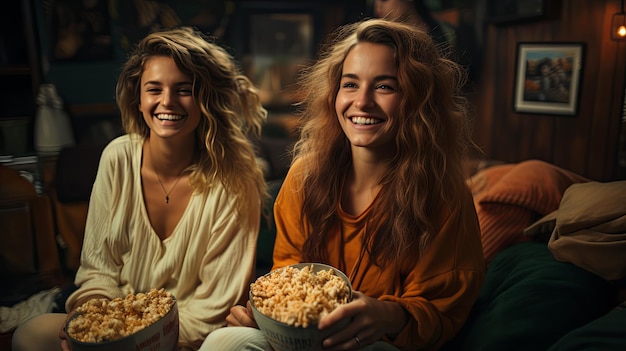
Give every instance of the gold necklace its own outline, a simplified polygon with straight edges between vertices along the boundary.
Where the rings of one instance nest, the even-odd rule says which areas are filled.
[[[169,191],[166,191],[166,190],[160,178],[159,174],[155,172],[156,175],[160,185],[162,189],[165,194],[165,203],[168,204],[169,204],[169,196],[170,194],[173,190],[182,176],[183,175],[183,171],[181,171],[177,178],[172,186]]]
[[[160,177],[158,173],[154,169],[153,171],[156,176],[159,183],[162,189],[165,194],[165,203],[169,205],[169,196],[175,187],[182,176],[184,171],[184,170],[185,169],[181,170],[174,183],[170,189],[171,190],[167,191],[163,184]],[[148,148],[148,154],[149,152],[151,163],[153,158],[152,155],[152,148],[151,150],[149,143],[146,147]]]

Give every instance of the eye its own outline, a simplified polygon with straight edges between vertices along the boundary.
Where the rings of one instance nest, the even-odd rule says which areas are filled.
[[[396,92],[397,90],[397,85],[392,82],[382,82],[378,84],[377,84],[375,88],[375,89],[390,93],[392,92]]]
[[[393,86],[385,84],[381,84],[377,86],[377,89],[390,90],[395,90],[395,88]]]
[[[342,88],[357,88],[357,87],[356,83],[348,81],[349,82],[343,82],[341,85]]]
[[[189,88],[180,88],[179,90],[178,88],[178,93],[185,96],[192,95],[192,90]]]

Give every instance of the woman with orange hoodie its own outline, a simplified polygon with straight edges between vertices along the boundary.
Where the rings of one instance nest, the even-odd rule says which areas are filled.
[[[380,19],[373,19],[340,27],[316,63],[307,70],[302,80],[305,96],[302,106],[301,137],[294,150],[294,160],[275,203],[274,211],[277,233],[273,257],[275,269],[300,262],[319,262],[334,266],[348,276],[354,289],[352,301],[340,306],[319,320],[318,329],[325,329],[346,319],[350,324],[324,340],[320,348],[332,350],[435,350],[455,335],[466,319],[484,281],[484,263],[477,218],[471,195],[466,185],[463,169],[464,152],[470,144],[466,126],[467,103],[460,93],[465,73],[456,63],[441,56],[428,33],[411,25]],[[201,349],[240,350],[245,349],[272,350],[259,329],[248,306],[234,306],[226,320],[231,327],[219,329],[209,335]]]

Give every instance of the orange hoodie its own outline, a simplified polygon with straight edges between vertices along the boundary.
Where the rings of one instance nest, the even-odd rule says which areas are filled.
[[[365,230],[356,224],[370,212],[371,206],[358,216],[346,214],[338,204],[338,212],[341,223],[330,235],[326,245],[328,252],[328,262],[322,262],[340,269],[350,278],[353,289],[380,300],[397,301],[412,317],[395,340],[386,340],[402,350],[413,350],[417,349],[436,350],[456,334],[466,319],[484,281],[484,265],[478,220],[469,190],[462,204],[451,204],[452,210],[443,219],[440,229],[426,253],[412,269],[398,274],[389,267],[377,267],[371,263],[366,251],[361,249],[361,240]],[[274,211],[277,233],[273,257],[274,269],[302,262],[301,251],[308,233],[303,233],[300,224],[300,217],[303,199],[297,163],[289,171],[275,202]]]

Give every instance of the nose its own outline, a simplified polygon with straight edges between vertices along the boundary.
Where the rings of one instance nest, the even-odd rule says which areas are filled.
[[[368,89],[360,89],[355,99],[354,103],[357,108],[361,109],[365,109],[373,106],[374,104],[374,100],[372,94],[372,92]]]
[[[161,94],[161,98],[160,102],[162,106],[166,107],[170,107],[173,106],[175,99],[175,93],[172,91],[168,89],[169,90],[164,90]]]

